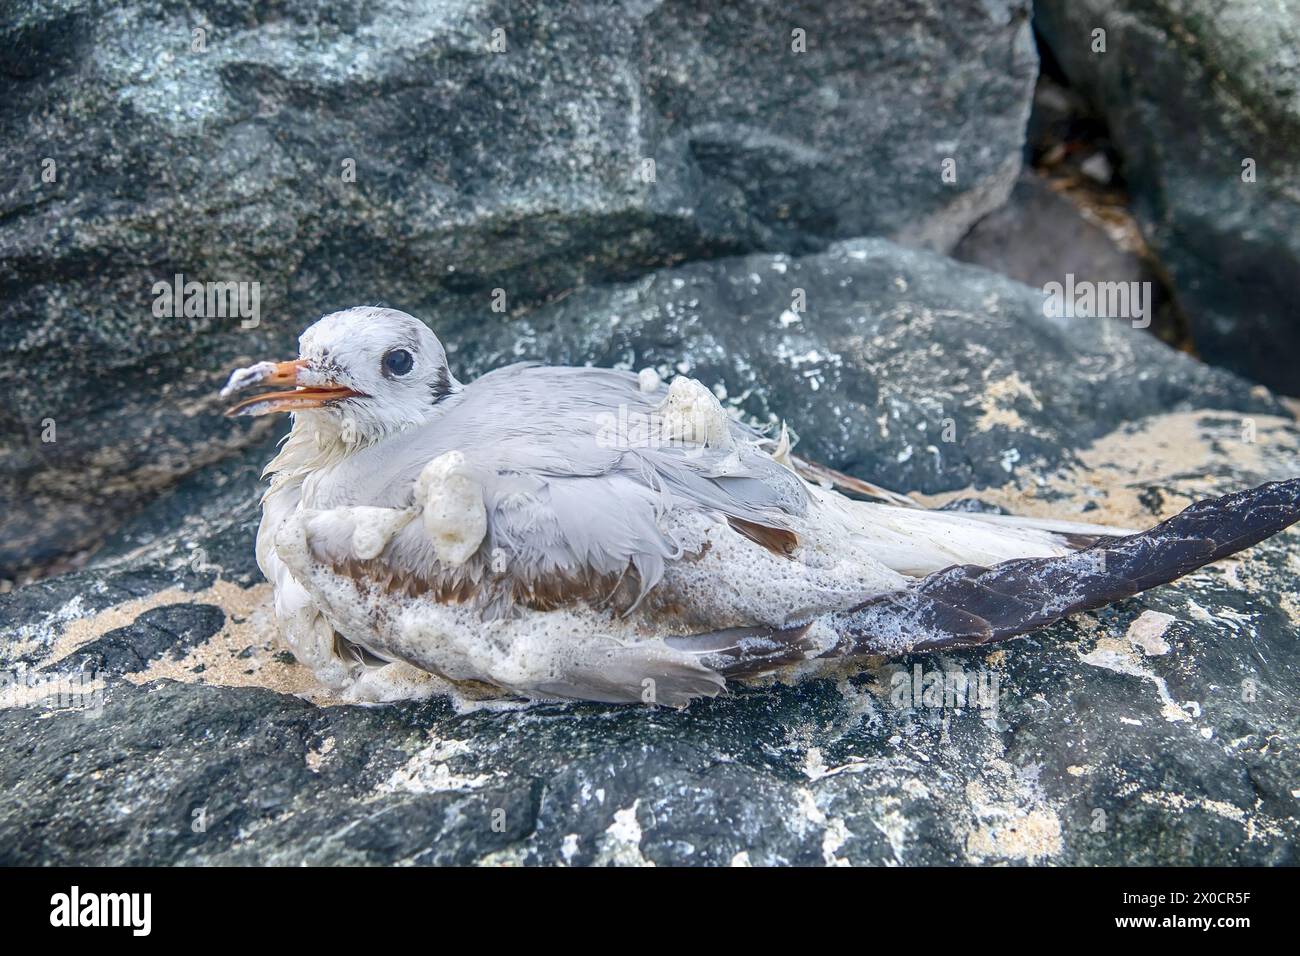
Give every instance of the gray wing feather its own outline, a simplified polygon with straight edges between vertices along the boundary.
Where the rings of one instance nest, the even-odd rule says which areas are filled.
[[[438,417],[395,440],[355,454],[316,489],[316,508],[366,504],[400,508],[409,505],[416,477],[428,462],[449,451],[458,450],[481,472],[490,529],[483,553],[499,548],[506,552],[507,573],[537,582],[553,576],[620,575],[630,566],[636,570],[642,594],[661,579],[664,563],[680,556],[682,548],[660,520],[669,510],[696,510],[783,529],[808,507],[807,493],[800,479],[759,448],[760,434],[738,422],[731,423],[732,443],[713,446],[645,442],[626,424],[652,420],[667,391],[642,392],[635,374],[605,369],[510,366],[485,375],[443,401]],[[397,535],[382,558],[400,572],[424,574],[436,565],[432,549],[416,522]],[[465,568],[454,573],[480,576],[481,568]]]

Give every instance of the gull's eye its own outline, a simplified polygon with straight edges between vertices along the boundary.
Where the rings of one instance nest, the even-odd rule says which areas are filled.
[[[409,373],[413,367],[413,356],[408,350],[399,348],[388,351],[382,358],[382,368],[385,375],[400,377]]]

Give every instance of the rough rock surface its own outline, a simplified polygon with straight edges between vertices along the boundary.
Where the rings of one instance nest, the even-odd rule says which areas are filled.
[[[1214,0],[1040,0],[1035,5],[1035,24],[1073,85],[1086,94],[1105,115],[1124,164],[1124,173],[1138,219],[1171,278],[1201,355],[1289,394],[1300,393],[1294,357],[1300,345],[1300,327],[1295,308],[1295,280],[1300,270],[1300,90],[1300,4],[1223,4]],[[1105,30],[1106,52],[1093,52],[1093,30]],[[1246,160],[1253,160],[1253,181],[1243,181]]]
[[[21,0],[0,10],[0,372],[9,386],[0,418],[0,498],[27,502],[0,515],[0,577],[75,552],[103,535],[105,511],[121,513],[189,471],[230,453],[211,398],[218,371],[236,361],[288,349],[301,326],[323,312],[377,300],[410,310],[466,315],[500,326],[492,293],[500,288],[510,313],[564,293],[580,283],[632,277],[662,264],[757,250],[807,252],[840,238],[877,234],[944,249],[1006,196],[1016,176],[1037,61],[1024,0],[851,0],[795,5],[755,0],[707,10],[692,2],[374,2],[126,2]],[[180,273],[190,282],[260,282],[260,326],[210,314],[157,318],[154,285]],[[955,160],[955,182],[941,176],[947,158]],[[51,420],[58,441],[42,441]]]
[[[454,372],[472,374],[527,357],[568,364],[657,368],[662,378],[680,372],[707,382],[735,409],[760,422],[788,421],[809,457],[865,474],[888,487],[941,491],[972,484],[997,484],[1019,470],[1039,471],[1071,460],[1072,449],[1129,421],[1180,406],[1280,411],[1281,406],[1262,389],[1182,356],[1117,320],[1044,318],[1042,293],[993,273],[881,240],[852,240],[816,256],[794,257],[761,255],[693,264],[653,274],[635,283],[586,289],[514,322],[508,341],[471,323],[435,318],[431,323],[447,347]]]
[[[1067,272],[1090,281],[1149,281],[1139,257],[1118,247],[1102,228],[1085,220],[1070,201],[1053,190],[1047,179],[1029,171],[1021,176],[1007,204],[978,222],[953,251],[954,258],[982,266],[1039,289],[1051,282],[1063,282]]]
[[[1051,283],[1090,282],[1101,288],[1104,283],[1145,283],[1146,316],[1129,320],[1171,345],[1190,347],[1182,319],[1164,282],[1164,277],[1127,208],[1127,197],[1117,190],[1101,186],[1076,173],[1058,168],[1045,173],[1033,169],[1023,172],[1006,204],[979,221],[950,253],[960,261],[978,265],[1042,290]]]
[[[0,716],[0,863],[754,863],[1296,863],[1300,676],[1293,665],[1300,626],[1300,535],[1293,531],[1176,584],[995,649],[874,662],[809,680],[752,687],[678,711],[582,705],[457,707],[444,699],[377,707],[340,706],[274,646],[251,543],[264,444],[186,479],[122,531],[91,567],[0,595],[5,631]],[[633,285],[574,296],[534,319],[520,356],[651,365],[697,355],[688,372],[725,387],[742,409],[786,415],[803,426],[804,451],[906,488],[929,488],[933,504],[977,496],[991,506],[1124,525],[1147,525],[1201,496],[1300,472],[1300,430],[1281,405],[1223,372],[1204,368],[1130,328],[1091,320],[1052,325],[1037,311],[1038,293],[988,273],[874,241],[799,259],[756,255],[662,272]],[[960,707],[900,693],[913,670],[959,672],[987,691]],[[59,701],[42,700],[72,667],[93,667],[96,682]],[[486,330],[452,360],[476,366],[497,360]],[[953,446],[935,456],[919,443],[949,416],[957,422]],[[807,290],[808,313],[783,318],[793,286]]]

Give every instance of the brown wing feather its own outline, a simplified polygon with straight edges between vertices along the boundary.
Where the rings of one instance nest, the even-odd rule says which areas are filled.
[[[796,456],[790,455],[790,460],[798,474],[806,480],[816,484],[828,483],[837,488],[855,493],[871,499],[883,501],[903,507],[916,508],[924,507],[908,497],[816,462]]]
[[[787,529],[760,524],[752,521],[728,516],[728,522],[733,530],[777,555],[783,557],[792,557],[799,545],[798,535]]]

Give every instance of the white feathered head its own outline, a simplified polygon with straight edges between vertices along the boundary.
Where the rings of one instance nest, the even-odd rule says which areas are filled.
[[[300,335],[298,359],[276,363],[265,361],[233,373],[222,396],[258,385],[295,385],[294,389],[252,396],[236,404],[226,414],[234,416],[292,412],[303,424],[362,440],[372,440],[426,421],[441,401],[461,388],[449,370],[445,351],[434,333],[418,319],[398,310],[373,307],[357,307],[324,316]]]

